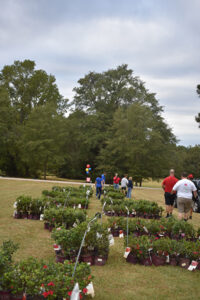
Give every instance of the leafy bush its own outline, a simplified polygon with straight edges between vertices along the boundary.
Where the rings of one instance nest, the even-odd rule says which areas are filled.
[[[45,209],[44,214],[44,220],[50,224],[50,225],[65,226],[65,228],[69,228],[73,226],[74,224],[78,224],[86,220],[86,212],[82,210],[75,210],[71,208],[66,208],[60,207],[62,208],[53,208]]]

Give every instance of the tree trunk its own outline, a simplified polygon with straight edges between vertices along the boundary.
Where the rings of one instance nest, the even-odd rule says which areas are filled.
[[[142,185],[142,178],[140,181],[140,188]]]

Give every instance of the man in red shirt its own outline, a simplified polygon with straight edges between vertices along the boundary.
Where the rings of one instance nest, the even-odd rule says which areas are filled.
[[[165,196],[166,211],[167,215],[166,216],[167,218],[172,215],[174,202],[176,195],[177,194],[171,194],[173,187],[176,183],[178,180],[174,175],[174,171],[172,168],[170,171],[170,176],[169,176],[164,179],[162,183],[162,187],[165,192],[164,196]]]
[[[114,179],[113,177],[113,181],[114,189],[117,189],[118,191],[119,187],[120,177],[119,177],[117,173],[116,172]]]

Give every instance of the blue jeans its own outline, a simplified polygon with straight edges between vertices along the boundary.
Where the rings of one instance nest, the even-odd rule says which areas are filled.
[[[114,183],[114,189],[118,190],[119,188],[119,184]]]
[[[102,190],[102,187],[96,187],[96,198],[97,196],[99,200],[100,199]]]
[[[132,188],[128,187],[128,189],[126,197],[127,198],[131,199],[131,194]]]

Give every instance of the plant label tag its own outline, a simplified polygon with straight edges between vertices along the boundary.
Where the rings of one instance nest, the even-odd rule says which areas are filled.
[[[102,238],[102,234],[101,234],[97,232],[96,234],[97,238],[98,239]]]
[[[159,234],[160,238],[161,237],[165,236],[163,234]]]
[[[100,258],[97,259],[98,262],[102,262],[102,259]]]
[[[123,230],[120,230],[119,234],[119,238],[123,238],[124,237]]]
[[[74,204],[73,208],[76,209],[76,206]]]
[[[14,208],[17,208],[17,202],[15,201],[13,205]]]
[[[40,214],[40,221],[43,221],[44,217],[44,214]]]
[[[91,263],[91,262],[87,262],[87,263],[90,267]]]
[[[188,268],[189,271],[191,271],[195,270],[198,264],[198,262],[196,261],[192,261],[190,266]]]
[[[167,255],[166,258],[166,263],[169,263],[170,261],[169,255]]]
[[[74,228],[78,226],[77,225],[75,222],[73,225]]]
[[[112,234],[109,234],[108,238],[109,240],[109,244],[110,246],[114,246],[114,242],[115,244],[114,239]]]
[[[146,227],[144,225],[143,228],[146,233],[148,233],[148,231]]]
[[[111,228],[108,228],[108,232],[112,231],[111,230]]]
[[[131,250],[131,248],[129,247],[127,247],[124,254],[124,258],[127,258]]]
[[[16,209],[15,211],[14,209],[13,216],[14,218],[17,213]]]
[[[78,208],[80,209],[81,208],[81,204],[78,204]]]
[[[91,281],[87,286],[87,288],[86,286],[87,291],[86,295],[90,295],[93,299],[95,295],[94,290],[93,284]]]

